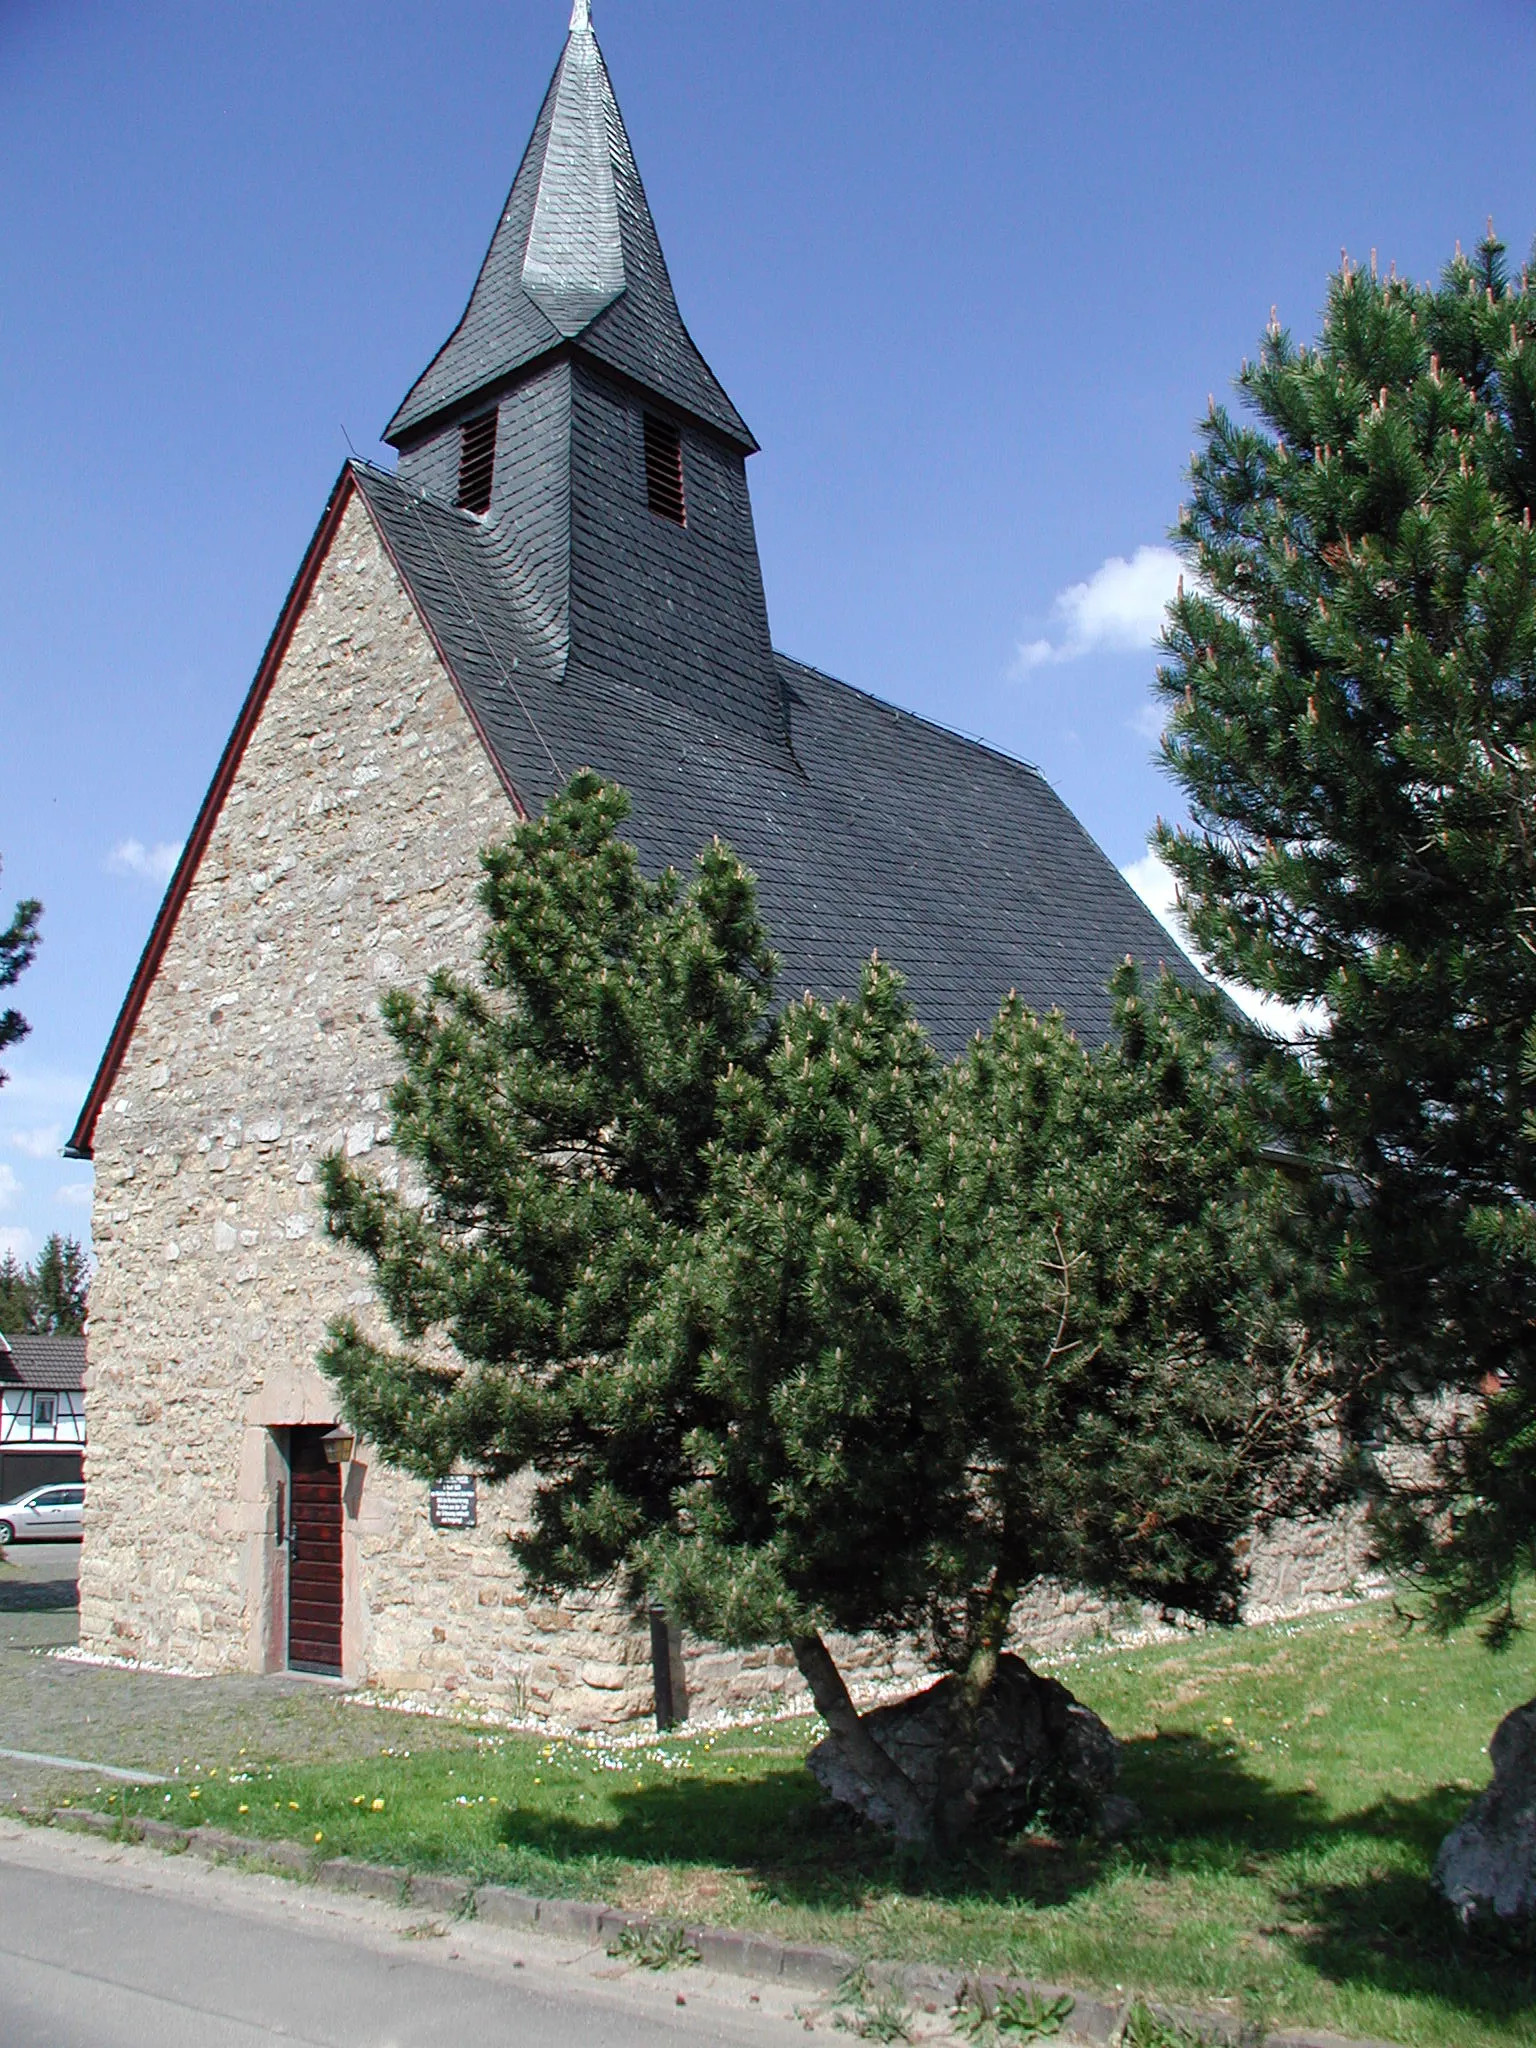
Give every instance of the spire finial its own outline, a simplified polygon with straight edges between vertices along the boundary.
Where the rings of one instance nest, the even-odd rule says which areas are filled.
[[[574,0],[569,27],[571,33],[590,32],[591,28],[590,7],[590,0]]]

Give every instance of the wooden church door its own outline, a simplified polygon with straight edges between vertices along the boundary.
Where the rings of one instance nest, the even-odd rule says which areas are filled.
[[[342,1584],[342,1507],[340,1467],[327,1461],[324,1446],[325,1428],[294,1428],[289,1432],[288,1627],[288,1666],[295,1671],[341,1676]]]

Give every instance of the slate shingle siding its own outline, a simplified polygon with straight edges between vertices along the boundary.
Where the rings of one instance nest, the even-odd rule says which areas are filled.
[[[677,307],[666,264],[620,112],[604,67],[600,73],[623,251],[625,292],[581,334],[581,348],[652,389],[748,450],[756,446],[751,433],[691,340]],[[386,430],[385,438],[398,446],[438,414],[560,345],[561,334],[523,289],[523,268],[562,75],[572,51],[566,46],[465,312],[451,337],[412,388]]]
[[[684,528],[650,511],[647,495],[641,402],[578,362],[573,369],[571,548],[572,661],[773,743],[784,739],[782,692],[775,670],[741,454],[711,435],[684,425],[682,443],[687,524]]]

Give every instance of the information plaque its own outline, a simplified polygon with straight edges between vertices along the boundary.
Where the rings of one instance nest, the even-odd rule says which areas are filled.
[[[472,1475],[451,1475],[431,1484],[429,1495],[430,1518],[431,1526],[438,1529],[463,1529],[477,1527],[477,1511],[476,1478]]]

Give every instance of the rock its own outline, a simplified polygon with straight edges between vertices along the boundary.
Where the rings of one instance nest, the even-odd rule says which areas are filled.
[[[1020,1659],[1005,1652],[980,1707],[967,1765],[961,1753],[961,1680],[949,1675],[909,1698],[864,1714],[863,1724],[909,1778],[932,1815],[939,1839],[953,1841],[974,1832],[1005,1837],[1042,1813],[1068,1813],[1106,1834],[1125,1833],[1138,1819],[1133,1803],[1112,1793],[1119,1767],[1119,1745],[1105,1724],[1057,1681],[1037,1675]],[[807,1756],[808,1767],[827,1794],[878,1826],[894,1832],[897,1818],[851,1763],[839,1738],[831,1733]]]
[[[1442,1844],[1434,1867],[1434,1882],[1464,1925],[1490,1920],[1507,1922],[1536,1919],[1536,1704],[1534,1700],[1508,1714],[1495,1733],[1489,1747],[1494,1770],[1493,1781]]]
[[[1096,1818],[1096,1831],[1108,1841],[1117,1841],[1134,1832],[1141,1824],[1141,1811],[1134,1801],[1124,1795],[1111,1793],[1101,1800]]]

